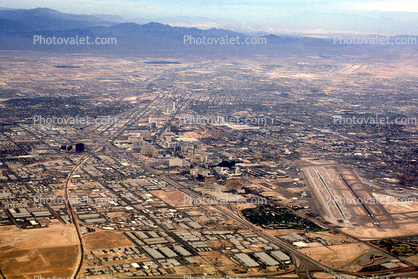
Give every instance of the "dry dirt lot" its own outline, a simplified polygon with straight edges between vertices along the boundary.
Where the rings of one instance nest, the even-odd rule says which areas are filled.
[[[75,267],[79,250],[78,245],[78,241],[75,230],[71,225],[64,225],[55,220],[50,227],[46,228],[26,230],[20,230],[14,226],[0,227],[0,268],[7,278],[22,278],[33,279],[33,275],[41,275],[45,278],[50,277],[69,277]]]

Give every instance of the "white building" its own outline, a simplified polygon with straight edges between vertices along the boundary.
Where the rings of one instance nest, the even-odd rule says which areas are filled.
[[[176,157],[176,158],[169,159],[169,166],[172,167],[183,167],[183,160],[179,158]]]

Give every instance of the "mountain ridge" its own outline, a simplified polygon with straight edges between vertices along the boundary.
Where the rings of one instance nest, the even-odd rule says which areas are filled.
[[[306,36],[277,35],[265,33],[257,37],[251,36],[238,32],[220,28],[201,29],[194,27],[178,27],[151,21],[142,25],[132,22],[113,22],[102,19],[110,17],[103,16],[79,15],[66,14],[47,8],[38,8],[29,10],[0,10],[0,50],[21,50],[59,52],[87,52],[98,51],[113,54],[160,54],[205,56],[276,55],[292,56],[297,55],[323,57],[329,55],[339,55],[342,48],[346,53],[349,48],[352,55],[359,55],[365,50],[376,56],[375,46],[363,45],[342,45],[334,44],[331,38],[318,38]],[[91,44],[70,44],[62,42],[71,42],[70,38],[81,38],[91,38]],[[94,38],[113,40],[113,44],[94,43]],[[50,43],[54,37],[61,39],[59,44]],[[250,44],[248,38],[262,39]]]

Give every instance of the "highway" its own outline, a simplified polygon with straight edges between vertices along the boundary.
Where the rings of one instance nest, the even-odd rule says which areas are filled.
[[[128,121],[112,134],[106,142],[105,138],[101,141],[98,147],[91,151],[86,154],[80,161],[71,171],[68,175],[65,182],[65,200],[67,209],[70,219],[76,230],[79,241],[79,249],[77,265],[75,269],[70,278],[76,278],[80,271],[82,267],[84,256],[84,250],[82,240],[82,236],[81,229],[78,223],[78,219],[69,198],[69,186],[71,182],[71,178],[82,165],[93,155],[107,145],[108,141],[113,141],[125,130],[132,125],[135,120],[139,117],[143,116],[147,110],[150,105],[154,102],[158,100],[158,97],[153,101],[140,110],[132,110],[124,114],[129,114]]]
[[[334,276],[340,275],[334,271],[334,270],[319,263],[312,259],[293,247],[277,238],[268,235],[262,232],[260,228],[247,221],[245,218],[234,213],[230,210],[226,208],[222,205],[213,205],[209,204],[205,205],[214,207],[225,216],[235,221],[241,225],[248,228],[253,232],[277,245],[286,251],[299,259],[302,263],[301,267],[295,267],[297,273],[301,279],[311,279],[311,273],[320,271],[328,273]],[[203,196],[197,193],[192,190],[187,188],[163,174],[160,174],[151,168],[146,166],[143,166],[148,172],[156,174],[161,179],[173,186],[184,193],[190,196],[203,201]],[[345,279],[342,276],[341,279]]]
[[[279,239],[263,233],[261,229],[249,222],[244,218],[234,213],[224,206],[208,204],[204,206],[211,206],[213,207],[226,217],[235,221],[244,227],[246,227],[258,235],[270,241],[289,253],[294,259],[296,258],[300,261],[301,265],[295,267],[296,274],[302,279],[312,279],[311,274],[315,272],[325,272],[335,276],[340,275],[332,269],[321,264],[312,259],[290,245]],[[171,185],[186,194],[198,200],[203,200],[203,196],[175,181],[166,175],[144,164],[140,166],[150,173],[155,175],[160,179]],[[131,160],[136,160],[136,158],[113,145],[107,144],[112,150],[121,154],[125,158]],[[158,134],[162,133],[168,125],[165,125]],[[121,130],[117,135],[121,134],[124,131]],[[131,121],[129,121],[126,126],[130,125]],[[174,114],[178,113],[178,109]],[[344,276],[339,278],[344,279]],[[181,107],[185,104],[183,103]],[[173,116],[171,120],[175,117]]]
[[[280,247],[284,251],[290,254],[293,260],[295,267],[295,271],[299,278],[304,279],[313,279],[313,273],[318,272],[325,272],[337,278],[344,279],[344,277],[340,276],[341,271],[328,267],[319,263],[287,243],[275,237],[270,236],[261,229],[248,221],[238,213],[233,212],[232,208],[224,205],[206,204],[202,206],[209,206],[214,208],[224,216],[236,222],[242,226],[247,228],[256,234],[266,239]],[[143,116],[147,111],[151,104],[155,105],[161,99],[157,98],[139,111],[130,111],[126,118],[126,123],[123,125],[108,138],[103,137],[98,146],[83,157],[77,165],[75,166],[67,177],[65,185],[65,189],[66,201],[70,200],[68,191],[72,176],[76,173],[79,168],[90,158],[106,146],[116,152],[122,155],[125,159],[138,161],[136,158],[112,144],[113,141],[127,129],[137,121],[139,117]],[[173,180],[169,176],[154,169],[143,163],[141,167],[158,178],[173,186],[180,191],[198,200],[204,200],[202,195]],[[79,246],[80,252],[78,256],[78,264],[71,277],[75,279],[83,264],[84,252],[82,241],[82,235],[73,206],[67,202],[67,208],[70,218],[76,229],[79,240]],[[183,278],[183,276],[161,276],[161,278]],[[326,184],[319,173],[316,173],[323,183],[326,187]],[[280,276],[280,274],[275,274],[267,277],[272,278]],[[161,134],[168,125],[164,125],[159,134]],[[227,275],[218,269],[219,274]],[[181,243],[183,242],[179,239],[175,239]],[[153,278],[160,278],[159,275]],[[187,102],[187,100],[183,99],[181,100]],[[174,117],[172,115],[170,122]],[[345,215],[341,212],[343,217]],[[185,104],[183,103],[180,108]]]

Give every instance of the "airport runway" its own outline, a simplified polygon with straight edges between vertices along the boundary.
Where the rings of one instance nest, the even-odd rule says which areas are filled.
[[[380,229],[389,228],[396,228],[396,224],[393,220],[392,216],[387,212],[383,205],[376,200],[372,194],[354,171],[337,165],[319,165],[315,166],[309,166],[302,169],[304,178],[310,188],[314,198],[322,212],[323,218],[330,223],[348,228],[353,227],[375,227]]]

